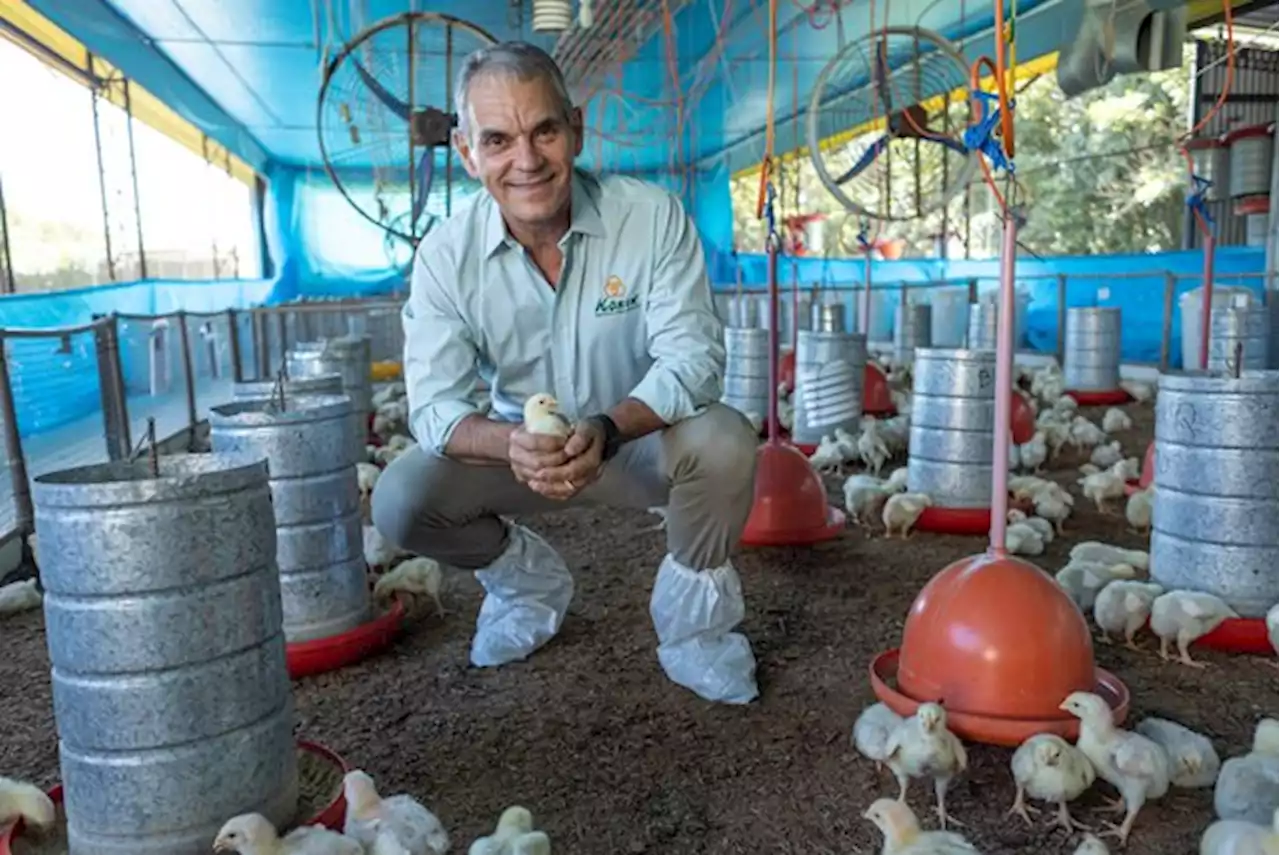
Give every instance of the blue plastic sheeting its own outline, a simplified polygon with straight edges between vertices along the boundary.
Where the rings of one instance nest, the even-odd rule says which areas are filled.
[[[1058,274],[1067,276],[1067,306],[1119,306],[1123,312],[1122,358],[1127,362],[1150,363],[1159,362],[1167,272],[1175,275],[1175,304],[1171,343],[1171,366],[1181,368],[1181,317],[1178,296],[1201,286],[1203,257],[1199,250],[1163,253],[1101,256],[1063,256],[1039,260],[1020,256],[1016,270],[1019,288],[1030,296],[1020,347],[1046,353],[1057,351]],[[980,294],[998,288],[998,260],[911,259],[873,262],[872,340],[891,338],[893,311],[900,299],[899,283],[921,284],[938,281],[938,288],[965,289],[964,280],[977,279]],[[861,290],[866,277],[863,260],[806,258],[782,259],[779,268],[780,285],[789,292],[794,275],[804,292],[816,285],[833,290]],[[1248,289],[1262,299],[1265,250],[1252,247],[1219,248],[1215,261],[1215,282]],[[767,284],[767,259],[761,255],[742,255],[737,258],[744,287],[757,290]],[[717,255],[709,262],[719,291],[732,291],[736,286],[733,256]],[[924,300],[927,289],[912,289],[912,300]],[[1106,287],[1110,293],[1099,300],[1098,288]],[[1150,271],[1150,276],[1130,276]]]
[[[90,322],[94,314],[163,314],[183,309],[196,312],[212,312],[261,304],[272,284],[269,280],[201,281],[164,281],[154,280],[50,293],[15,295],[0,298],[0,328],[47,328],[80,326]],[[24,437],[43,433],[100,411],[100,390],[94,338],[90,332],[73,335],[65,344],[56,337],[8,339],[7,351],[20,435]]]

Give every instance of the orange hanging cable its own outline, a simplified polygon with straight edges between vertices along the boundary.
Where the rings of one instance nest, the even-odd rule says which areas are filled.
[[[762,161],[761,174],[756,213],[758,218],[763,218],[767,199],[767,190],[772,171],[775,141],[775,102],[776,80],[778,0],[769,0],[768,9],[768,74],[766,98],[765,153]]]

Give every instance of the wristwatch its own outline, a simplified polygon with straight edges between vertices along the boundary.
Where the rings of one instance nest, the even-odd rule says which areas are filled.
[[[623,440],[618,427],[611,417],[606,414],[598,414],[588,417],[599,424],[604,434],[604,440],[602,454],[602,461],[608,461],[615,456],[623,444]]]

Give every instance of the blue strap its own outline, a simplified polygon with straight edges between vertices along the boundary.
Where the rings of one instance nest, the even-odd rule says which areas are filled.
[[[1206,196],[1209,189],[1213,186],[1214,182],[1198,175],[1191,174],[1194,190],[1186,196],[1186,205],[1194,212],[1198,212],[1208,227],[1211,233],[1216,231],[1216,223],[1208,208]]]
[[[859,222],[859,230],[856,237],[859,246],[864,252],[868,252],[871,248],[871,243],[868,237],[868,232],[870,224],[868,219],[862,218]]]
[[[980,90],[973,90],[970,96],[980,104],[980,115],[977,122],[965,129],[963,136],[964,144],[969,151],[977,151],[988,158],[994,172],[1003,169],[1011,175],[1015,173],[1015,163],[1007,157],[1001,142],[995,137],[994,133],[1001,120],[1001,114],[998,104],[998,95]],[[1015,102],[1011,99],[1008,106],[1012,110]]]
[[[766,242],[772,239],[779,247],[774,206],[776,197],[776,193],[773,182],[770,179],[766,184],[765,221],[766,219]]]

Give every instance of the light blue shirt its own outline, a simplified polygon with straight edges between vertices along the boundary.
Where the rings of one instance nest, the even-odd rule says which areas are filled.
[[[695,226],[675,196],[652,184],[621,176],[594,177],[579,171],[574,174],[570,229],[560,241],[564,265],[556,289],[548,284],[526,251],[509,235],[494,199],[483,190],[420,242],[413,267],[410,296],[403,309],[405,378],[413,433],[423,449],[443,452],[455,427],[467,415],[478,412],[503,421],[520,421],[526,398],[550,391],[570,420],[608,410],[628,396],[642,401],[668,424],[693,416],[721,397],[725,360],[722,325],[715,311],[703,252]],[[491,387],[489,402],[477,391],[481,378]]]

